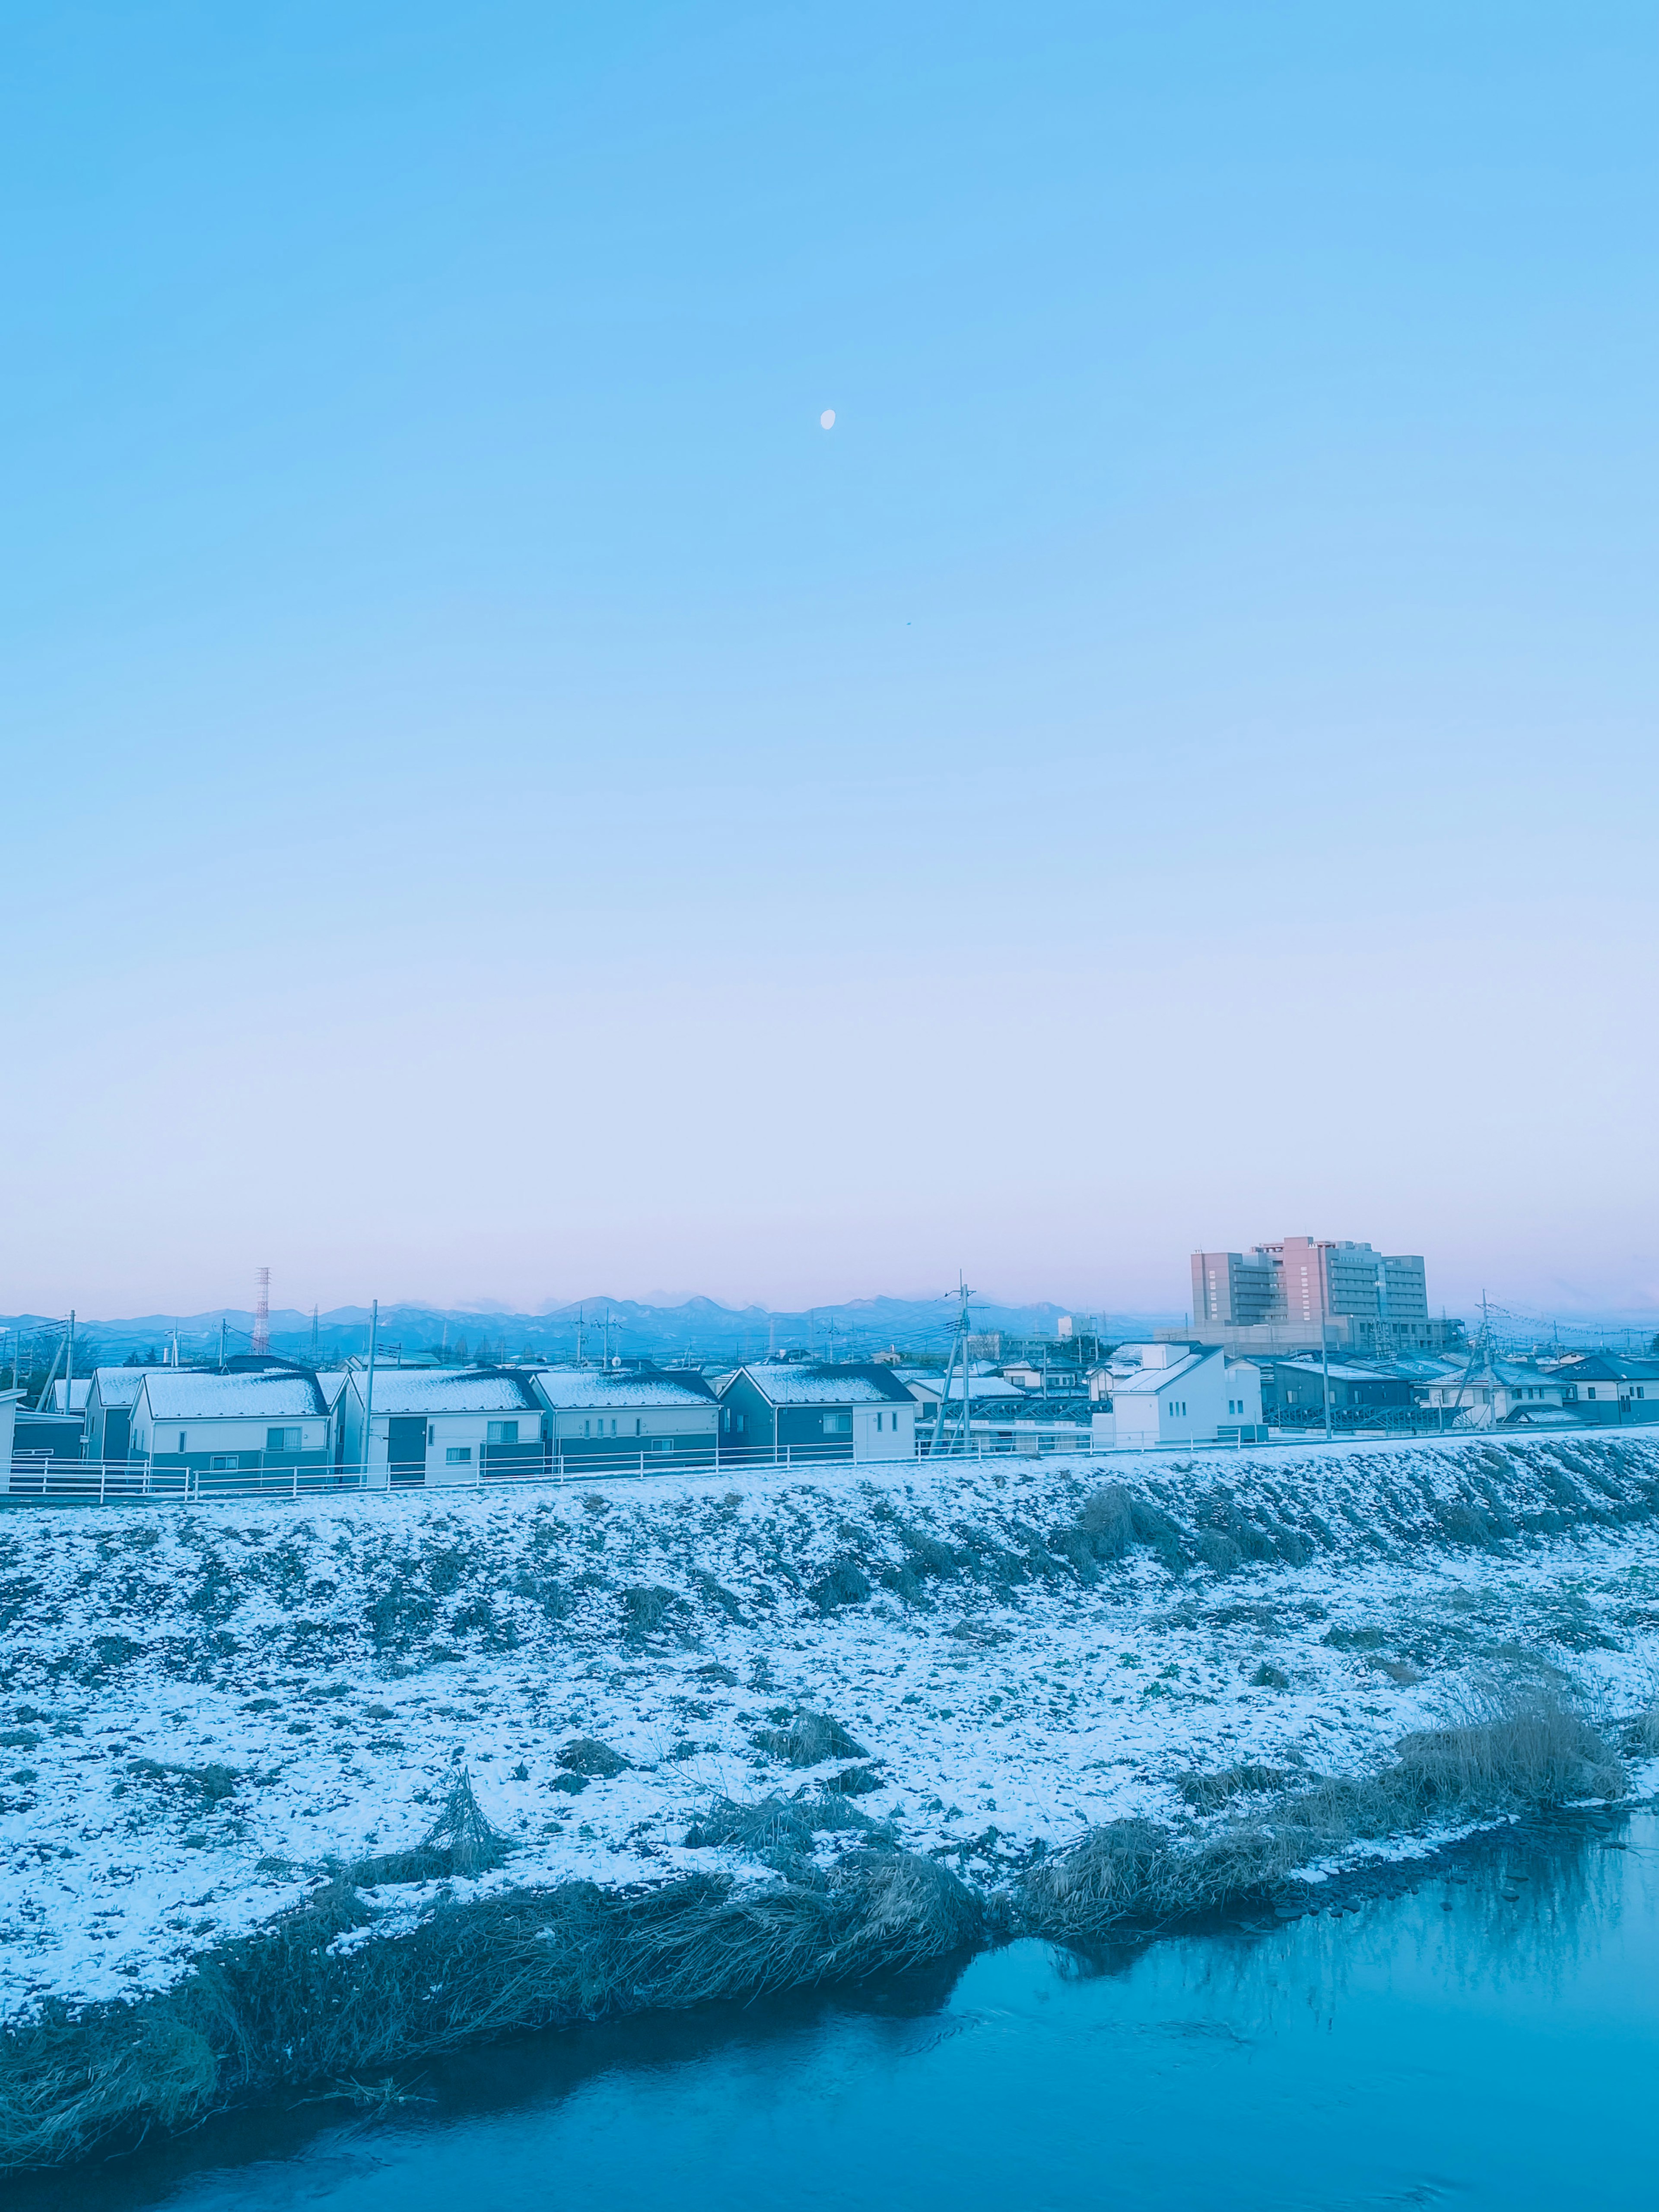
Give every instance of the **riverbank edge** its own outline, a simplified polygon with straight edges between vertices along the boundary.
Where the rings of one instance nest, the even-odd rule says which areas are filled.
[[[1291,1911],[1340,1894],[1340,1876],[1395,1863],[1419,1875],[1435,1850],[1504,1820],[1579,1804],[1629,1808],[1626,1759],[1659,1751],[1652,1710],[1603,1735],[1571,1708],[1531,1695],[1486,1719],[1402,1738],[1394,1764],[1366,1778],[1328,1778],[1288,1790],[1256,1769],[1211,1777],[1217,1807],[1179,1829],[1138,1818],[1094,1828],[1066,1853],[1033,1853],[993,1888],[972,1887],[938,1861],[868,1838],[826,1868],[801,1856],[747,1881],[723,1872],[614,1891],[581,1881],[518,1887],[465,1900],[442,1893],[414,1927],[376,1935],[386,1908],[362,1869],[343,1870],[263,1929],[203,1955],[182,1981],[153,1996],[76,2008],[56,2002],[0,2033],[0,2171],[51,2171],[285,2088],[315,2089],[516,2033],[871,1979],[1026,1936],[1076,1948],[1169,1933],[1220,1912]]]

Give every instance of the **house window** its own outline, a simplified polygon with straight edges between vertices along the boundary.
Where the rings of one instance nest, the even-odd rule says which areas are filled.
[[[435,1443],[435,1424],[428,1424],[427,1442],[428,1448]]]
[[[1587,1399],[1593,1401],[1596,1396],[1596,1390],[1595,1386],[1589,1386],[1587,1390]]]
[[[635,1436],[640,1436],[642,1432],[642,1419],[636,1417],[635,1423]]]
[[[875,1425],[878,1433],[883,1428],[883,1414],[878,1411],[875,1419]]]
[[[827,1413],[822,1416],[822,1431],[824,1437],[837,1437],[850,1436],[852,1429],[852,1417],[850,1413]]]
[[[445,1449],[446,1465],[454,1466],[470,1463],[471,1459],[471,1446],[451,1446]]]
[[[493,1445],[516,1445],[519,1440],[519,1422],[515,1419],[489,1421],[487,1425],[487,1442]]]
[[[590,1421],[585,1419],[582,1426],[582,1433],[585,1438],[590,1436]]]
[[[240,1471],[240,1455],[235,1454],[212,1455],[210,1461],[210,1471],[216,1473],[225,1473]]]
[[[672,1436],[652,1437],[648,1443],[648,1449],[653,1453],[665,1454],[672,1452],[674,1441]]]
[[[296,1452],[301,1449],[302,1430],[298,1426],[268,1427],[265,1449],[268,1453]]]

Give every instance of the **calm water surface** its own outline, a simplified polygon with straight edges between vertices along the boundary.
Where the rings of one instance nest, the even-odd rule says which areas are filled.
[[[416,2084],[423,2100],[383,2120],[341,2119],[337,2105],[246,2116],[17,2197],[83,2212],[164,2204],[191,2212],[266,2212],[325,2203],[331,2212],[465,2212],[572,2204],[617,2212],[715,2212],[874,2203],[915,2212],[976,2212],[976,2208],[1262,2208],[1429,2205],[1551,2207],[1659,2200],[1652,2127],[1659,2059],[1659,1823],[1644,1814],[1601,1832],[1508,1844],[1400,1895],[1261,1931],[1233,1929],[1081,1962],[1031,1942],[858,2000],[817,2000],[543,2038],[430,2067]]]

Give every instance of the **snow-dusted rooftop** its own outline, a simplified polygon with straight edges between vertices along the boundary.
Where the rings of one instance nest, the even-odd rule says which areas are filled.
[[[71,1383],[60,1378],[52,1384],[52,1410],[58,1414],[82,1412],[86,1407],[90,1389],[91,1377],[76,1377]]]
[[[449,1370],[377,1368],[373,1381],[372,1406],[373,1413],[455,1413],[540,1411],[526,1376],[493,1369]],[[368,1384],[366,1370],[355,1370],[350,1378],[360,1402]]]
[[[100,1401],[106,1408],[135,1406],[146,1374],[163,1371],[159,1368],[115,1366],[97,1368],[94,1372]]]
[[[142,1378],[141,1392],[154,1418],[163,1420],[228,1418],[238,1419],[323,1414],[328,1409],[311,1374],[299,1371],[220,1374],[183,1370],[151,1370]]]
[[[598,1407],[661,1407],[713,1405],[714,1393],[702,1375],[693,1370],[680,1373],[546,1369],[535,1370],[535,1388],[550,1408],[580,1410]]]
[[[768,1362],[738,1369],[773,1405],[833,1406],[914,1402],[912,1393],[885,1368],[848,1365],[822,1366],[804,1363]]]
[[[1113,1395],[1158,1395],[1167,1386],[1188,1375],[1211,1354],[1191,1352],[1166,1366],[1141,1368],[1115,1377],[1112,1388]]]

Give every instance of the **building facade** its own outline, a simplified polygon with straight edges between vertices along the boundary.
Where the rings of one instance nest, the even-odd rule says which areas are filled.
[[[1251,1331],[1250,1348],[1266,1349],[1276,1331],[1279,1348],[1291,1351],[1325,1339],[1343,1348],[1374,1354],[1443,1350],[1449,1324],[1431,1320],[1422,1256],[1382,1254],[1368,1243],[1291,1237],[1243,1252],[1199,1251],[1191,1255],[1194,1334],[1239,1349],[1233,1333]]]

